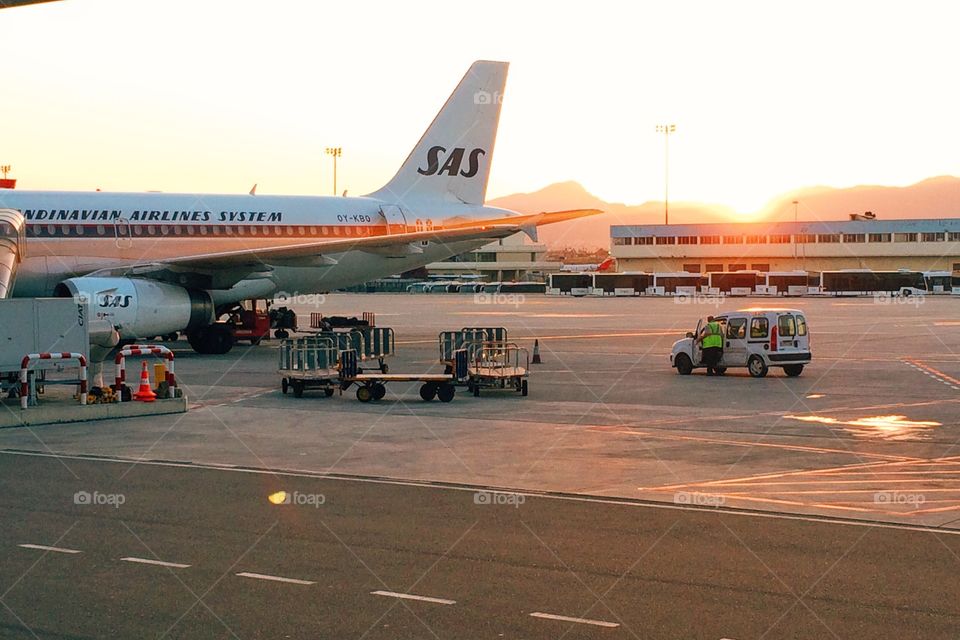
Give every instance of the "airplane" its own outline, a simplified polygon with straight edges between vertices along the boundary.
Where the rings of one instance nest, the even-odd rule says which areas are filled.
[[[0,207],[15,210],[25,218],[27,248],[12,291],[14,297],[62,296],[88,300],[96,317],[112,324],[124,342],[183,331],[194,350],[205,355],[229,352],[234,342],[230,326],[217,320],[242,300],[272,297],[279,292],[302,294],[319,293],[399,273],[475,249],[495,240],[523,231],[536,240],[536,227],[601,213],[597,210],[575,210],[524,215],[484,204],[508,67],[507,62],[475,61],[395,175],[380,189],[361,197],[309,196],[228,195],[0,190]]]
[[[607,257],[600,263],[578,264],[563,265],[560,270],[563,272],[572,272],[576,273],[587,272],[605,272],[616,266],[616,259],[612,257]]]

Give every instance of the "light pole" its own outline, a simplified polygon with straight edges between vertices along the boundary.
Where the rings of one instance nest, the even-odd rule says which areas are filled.
[[[664,134],[665,144],[665,225],[669,225],[669,140],[669,136],[676,131],[676,124],[656,125],[656,132]]]
[[[337,194],[337,160],[342,154],[342,147],[326,147],[325,153],[332,156],[334,164],[333,185],[333,195],[336,196]]]

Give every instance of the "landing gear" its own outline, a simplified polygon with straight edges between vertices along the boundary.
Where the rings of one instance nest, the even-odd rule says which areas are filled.
[[[199,354],[224,354],[230,351],[234,344],[234,336],[229,326],[223,323],[216,323],[204,327],[187,331],[188,341],[193,349]]]

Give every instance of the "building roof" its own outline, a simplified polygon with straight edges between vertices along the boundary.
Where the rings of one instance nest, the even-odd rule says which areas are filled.
[[[706,223],[694,224],[610,225],[611,238],[647,236],[660,237],[683,236],[788,234],[830,234],[955,232],[960,232],[960,218],[934,219],[801,221]]]

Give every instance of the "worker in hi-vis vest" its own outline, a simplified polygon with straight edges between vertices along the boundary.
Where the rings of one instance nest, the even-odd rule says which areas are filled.
[[[702,350],[702,362],[707,368],[707,376],[721,375],[721,371],[719,365],[722,355],[723,345],[723,338],[721,324],[712,316],[708,316],[706,324],[698,337]]]

